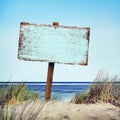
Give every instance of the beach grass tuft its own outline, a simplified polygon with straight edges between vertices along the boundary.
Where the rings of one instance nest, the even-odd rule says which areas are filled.
[[[104,74],[106,73],[102,70],[100,70],[97,75],[95,79],[90,87],[89,91],[88,91],[85,93],[77,93],[71,101],[71,102],[76,104],[87,103],[95,103],[99,102],[104,103],[111,103],[115,105],[120,107],[120,78],[119,80],[117,75],[112,77],[113,76],[111,76],[107,74]]]
[[[26,85],[21,83],[22,84],[12,84],[8,86],[7,85],[3,85],[0,91],[0,104],[18,104],[20,102],[31,100],[33,100],[39,98],[39,95],[34,92],[35,91],[29,90],[27,89]]]
[[[22,83],[18,84],[9,83],[11,84],[9,85],[3,84],[0,90],[0,116],[1,116],[0,120],[14,120],[15,115],[16,113],[17,105],[25,104],[26,103],[30,101],[35,101],[39,99],[41,97],[38,94],[31,90],[28,90],[26,85]]]

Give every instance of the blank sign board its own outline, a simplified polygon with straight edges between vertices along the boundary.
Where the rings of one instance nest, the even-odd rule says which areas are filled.
[[[81,28],[83,27],[65,26],[60,26],[46,25],[40,24],[42,25],[33,24],[22,22],[20,25],[19,45],[18,55],[18,59],[32,61],[50,62],[57,63],[70,64],[87,65],[88,61],[88,54],[89,38],[90,28],[86,27]]]

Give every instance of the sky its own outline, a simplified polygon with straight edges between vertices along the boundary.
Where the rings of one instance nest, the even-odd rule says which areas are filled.
[[[18,52],[18,44],[19,38],[20,22],[27,22],[39,24],[51,24],[55,21],[58,21],[60,25],[73,26],[90,27],[90,38],[89,49],[88,66],[87,66],[60,64],[55,63],[55,65],[53,81],[78,81],[80,82],[93,81],[96,76],[97,72],[101,69],[107,72],[111,75],[116,75],[120,76],[120,35],[120,0],[18,0],[0,0],[0,81],[34,81],[45,82],[47,78],[48,63],[44,62],[34,62],[18,60],[17,56]]]

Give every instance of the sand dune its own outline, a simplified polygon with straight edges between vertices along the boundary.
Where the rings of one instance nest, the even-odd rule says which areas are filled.
[[[117,107],[111,104],[97,103],[99,104],[75,104],[67,103],[59,101],[52,101],[48,102],[42,101],[44,102],[38,101],[40,102],[31,102],[21,105],[17,106],[15,110],[15,120],[120,120],[120,108]],[[10,108],[11,109],[15,106],[13,106],[9,108],[9,112],[10,110],[11,112]]]
[[[93,104],[75,104],[67,103],[59,101],[53,101],[47,102],[43,101],[39,101],[37,102],[33,102],[25,103],[20,105],[12,106],[14,105],[8,107],[7,105],[4,109],[4,111],[7,116],[8,120],[10,120],[9,115],[10,117],[12,113],[12,120],[120,120],[120,108],[117,107],[113,105],[108,103],[108,104],[103,103]],[[3,119],[0,114],[0,120],[4,120]]]

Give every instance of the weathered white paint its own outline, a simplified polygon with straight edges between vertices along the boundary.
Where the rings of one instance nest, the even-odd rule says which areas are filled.
[[[89,37],[89,33],[90,29],[88,28],[73,27],[61,26],[55,27],[57,26],[49,25],[40,25],[25,23],[21,23],[20,31],[19,44],[18,58],[20,59],[34,61],[52,62],[56,63],[73,64],[87,65],[88,59],[88,53]]]

